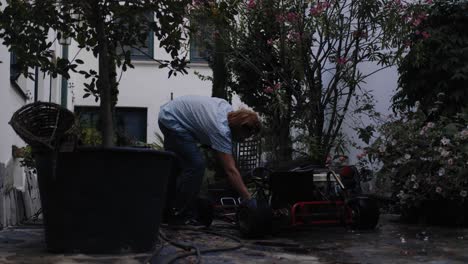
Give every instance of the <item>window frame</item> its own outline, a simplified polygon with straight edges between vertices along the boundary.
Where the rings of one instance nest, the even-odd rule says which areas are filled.
[[[154,53],[154,31],[150,29],[147,34],[148,35],[147,46],[148,50],[148,54],[134,54],[132,53],[137,52],[141,53],[142,52],[133,47],[130,47],[131,59],[133,60],[142,61],[146,61],[154,59],[155,54]],[[148,15],[150,19],[149,22],[154,22],[154,12],[149,12]]]
[[[190,36],[189,51],[189,55],[190,53],[189,59],[190,63],[199,63],[208,64],[209,62],[209,57],[195,57],[194,55],[199,45],[203,45],[205,49],[206,50],[207,50],[207,46],[205,42],[201,43],[197,42],[193,36]],[[192,21],[197,20],[197,25],[202,25],[203,27],[202,33],[204,31],[209,31],[206,29],[209,25],[206,22],[201,19],[197,19],[196,17],[192,17],[191,19]],[[205,34],[209,34],[211,32],[204,32],[206,33],[201,36],[201,39],[204,39]],[[212,30],[211,35],[214,31],[214,27]]]
[[[9,75],[10,83],[13,89],[21,96],[24,101],[28,100],[27,90],[26,92],[18,83],[18,79],[20,78],[21,74],[18,70],[14,70],[15,65],[17,60],[14,52],[10,52],[10,64],[9,71],[10,71]],[[12,73],[14,72],[15,74]]]
[[[149,60],[153,60],[155,55],[154,52],[154,33],[151,29],[149,33],[148,31],[148,39],[147,43],[148,47],[148,54],[134,54],[135,51],[142,53],[139,50],[133,47],[130,48],[131,55],[130,55],[132,60],[143,61]]]

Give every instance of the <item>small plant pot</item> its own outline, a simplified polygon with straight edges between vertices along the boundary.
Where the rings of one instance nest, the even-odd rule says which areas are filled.
[[[126,251],[141,252],[151,250],[157,240],[162,211],[165,204],[166,192],[168,179],[176,170],[176,157],[172,153],[138,148],[82,148],[72,152],[65,152],[57,153],[44,151],[35,153],[42,206],[44,215],[45,237],[48,250],[55,252],[110,253]]]

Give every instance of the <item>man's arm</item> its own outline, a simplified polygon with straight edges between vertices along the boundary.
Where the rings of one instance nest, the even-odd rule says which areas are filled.
[[[240,174],[235,164],[235,162],[232,155],[218,151],[217,152],[216,150],[218,159],[220,160],[227,175],[228,180],[233,188],[235,189],[244,200],[248,200],[252,197],[251,196],[247,188],[244,183]]]

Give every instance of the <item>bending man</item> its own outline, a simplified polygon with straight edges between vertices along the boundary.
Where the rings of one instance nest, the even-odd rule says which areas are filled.
[[[193,203],[199,194],[205,169],[204,157],[197,145],[199,143],[209,146],[216,152],[217,159],[221,162],[230,184],[239,194],[247,206],[256,206],[256,201],[252,198],[243,181],[232,156],[232,141],[240,142],[259,132],[261,128],[261,124],[257,114],[252,111],[244,109],[234,111],[231,105],[224,99],[192,95],[179,97],[162,106],[159,115],[159,125],[164,137],[164,148],[177,154],[181,161],[182,171],[177,180],[176,193],[176,199],[173,204],[176,210],[176,214],[187,224],[196,222]]]

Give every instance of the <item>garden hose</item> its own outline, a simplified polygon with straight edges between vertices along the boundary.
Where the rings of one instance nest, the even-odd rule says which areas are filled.
[[[238,243],[237,245],[229,247],[217,248],[200,249],[194,245],[183,243],[176,241],[167,238],[163,232],[160,232],[160,237],[172,245],[179,248],[186,250],[194,249],[194,251],[183,253],[176,254],[169,257],[159,262],[159,263],[168,264],[172,263],[177,260],[190,256],[196,255],[197,259],[196,263],[201,263],[201,255],[208,253],[221,252],[235,250],[239,249],[243,247],[242,241],[238,238],[234,236],[223,233],[205,229],[186,227],[171,227],[171,229],[176,230],[186,230],[190,231],[201,232],[213,235],[230,239]],[[146,263],[151,263],[151,260],[161,251],[159,250],[153,254]]]
[[[200,249],[197,247],[191,244],[183,243],[169,239],[165,235],[161,230],[158,235],[164,240],[170,244],[174,246],[186,250],[184,251],[189,251],[194,248],[195,252],[190,252],[191,254],[189,255],[192,255],[192,253],[195,253],[197,257],[197,259],[195,263],[197,264],[201,263],[201,256]],[[176,254],[175,256],[167,260],[167,264],[171,263],[177,259],[182,258],[184,257],[178,257],[183,254]],[[178,258],[173,258],[176,257]]]

